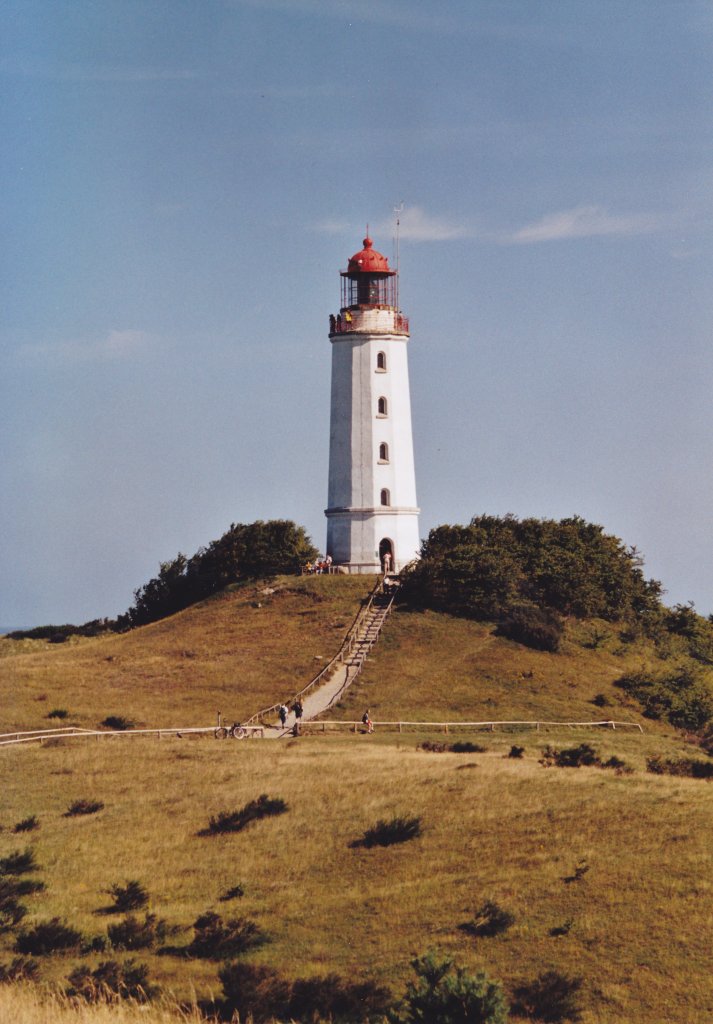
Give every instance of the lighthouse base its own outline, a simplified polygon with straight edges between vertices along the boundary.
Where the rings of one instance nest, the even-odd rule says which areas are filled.
[[[330,509],[324,510],[328,520],[327,537],[327,554],[331,556],[335,566],[350,574],[369,574],[384,572],[398,572],[419,556],[420,542],[418,531],[418,508],[391,508],[387,511],[380,509]]]

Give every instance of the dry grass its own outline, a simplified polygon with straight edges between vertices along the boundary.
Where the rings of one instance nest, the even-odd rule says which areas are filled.
[[[288,697],[302,687],[336,651],[362,600],[373,586],[374,577],[282,577],[271,584],[276,593],[264,594],[265,584],[238,587],[169,618],[123,635],[108,635],[93,639],[73,638],[61,646],[42,641],[12,641],[0,638],[0,701],[3,708],[2,731],[72,725],[94,728],[109,715],[121,715],[147,727],[183,727],[214,724],[217,709],[228,718],[244,719],[262,707]],[[47,719],[48,712],[57,707],[69,709],[70,716],[61,723]]]
[[[204,1024],[204,1019],[196,1009],[182,1010],[170,1003],[148,1007],[125,1003],[119,1006],[89,1006],[74,1003],[56,994],[41,991],[28,986],[2,986],[0,990],[0,1020],[20,1024]]]

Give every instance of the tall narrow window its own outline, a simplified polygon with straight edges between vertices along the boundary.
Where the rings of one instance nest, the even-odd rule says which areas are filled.
[[[382,396],[378,398],[378,415],[382,416],[386,416],[388,413],[388,408],[387,399]]]
[[[390,506],[390,493],[388,489],[382,489],[380,497],[382,506]]]
[[[385,352],[382,351],[377,353],[377,362],[376,366],[378,371],[386,372],[387,367],[386,356]]]
[[[385,463],[389,461],[389,454],[388,445],[385,443],[381,443],[379,447],[379,461]]]

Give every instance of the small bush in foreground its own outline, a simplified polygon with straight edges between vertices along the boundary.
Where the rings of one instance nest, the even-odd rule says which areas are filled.
[[[101,725],[115,731],[126,731],[135,728],[135,722],[122,716],[109,715],[101,723]]]
[[[280,798],[271,798],[264,794],[248,803],[241,809],[233,812],[220,812],[217,817],[211,817],[208,827],[197,834],[204,836],[226,833],[232,833],[240,831],[252,822],[267,817],[285,813],[288,809],[286,802]]]
[[[38,870],[38,866],[35,860],[34,853],[31,848],[27,848],[23,851],[15,851],[6,857],[0,859],[0,875],[12,875],[14,876],[24,874]]]
[[[243,897],[245,893],[244,887],[242,885],[238,884],[225,891],[218,899],[222,902],[227,902],[237,898]]]
[[[64,817],[70,817],[94,814],[103,809],[104,805],[103,801],[91,801],[82,799],[73,802],[65,813]]]
[[[566,1021],[575,1023],[581,1019],[581,1011],[578,999],[578,994],[582,984],[582,979],[578,977],[569,977],[553,970],[541,974],[534,982],[517,987],[514,993],[516,1001],[513,1007],[517,1013],[529,1020],[541,1021],[545,1024],[557,1024]]]
[[[9,965],[0,964],[0,983],[6,983],[36,981],[39,973],[39,966],[37,962],[31,959],[22,957],[18,957],[13,959]]]
[[[450,745],[451,752],[458,753],[482,753],[487,752],[487,748],[479,744],[474,743],[470,741],[458,741]]]
[[[656,774],[664,774],[701,779],[713,779],[713,762],[706,762],[688,758],[666,759],[658,754],[648,758],[646,763],[648,772]]]
[[[369,981],[354,984],[346,981],[336,973],[304,979],[298,979],[293,983],[289,1009],[291,1019],[308,1022],[320,1020],[354,1024],[382,1019],[392,1001],[390,991]]]
[[[476,937],[493,937],[506,931],[515,921],[515,915],[501,907],[497,902],[489,900],[482,904],[471,921],[462,924],[460,929]]]
[[[159,990],[148,982],[149,970],[147,965],[138,963],[130,959],[122,963],[112,960],[101,962],[93,972],[87,965],[81,965],[69,975],[67,995],[81,998],[90,1003],[117,1002],[123,999],[131,999],[140,1003],[148,1002]]]
[[[509,752],[507,756],[513,759],[518,759],[523,757],[525,750],[524,746],[512,745]]]
[[[384,847],[405,842],[418,837],[422,834],[421,821],[418,817],[411,818],[395,817],[390,820],[379,820],[376,825],[366,831],[361,839],[353,841],[349,846],[371,848],[378,845]]]
[[[438,959],[435,954],[430,953],[411,962],[417,979],[408,983],[405,995],[397,1010],[388,1016],[392,1022],[402,1024],[436,1024],[505,1024],[508,1017],[508,1008],[501,986],[491,981],[484,973],[472,974],[456,966],[450,958]]]
[[[108,927],[107,932],[110,943],[116,950],[139,950],[153,947],[156,943],[165,939],[168,931],[167,923],[162,919],[158,919],[156,915],[146,914],[142,921],[133,915],[129,915],[122,921]]]
[[[149,894],[142,884],[137,880],[129,880],[123,886],[116,882],[107,892],[112,897],[113,903],[112,910],[116,912],[126,912],[140,909],[149,903]]]
[[[16,834],[36,830],[39,826],[39,819],[35,816],[30,816],[15,824],[12,831]]]
[[[83,938],[81,933],[57,918],[39,923],[30,929],[20,932],[15,943],[15,950],[20,953],[35,956],[39,956],[76,949],[82,944]]]
[[[59,708],[55,708],[50,711],[47,715],[47,719],[56,719],[63,720],[67,718],[69,714],[68,710]]]
[[[269,938],[254,921],[246,918],[237,918],[224,921],[220,915],[210,911],[198,917],[194,923],[194,937],[187,949],[189,955],[202,959],[225,960],[242,954],[265,943]]]
[[[236,1013],[241,1021],[252,1019],[257,1024],[276,1019],[286,1019],[289,1009],[290,985],[278,972],[268,966],[234,962],[224,964],[218,975],[221,982],[224,996],[223,1010],[225,1019],[232,1020]]]

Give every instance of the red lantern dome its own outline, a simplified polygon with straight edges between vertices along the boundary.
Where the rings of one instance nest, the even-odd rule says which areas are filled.
[[[376,273],[392,275],[396,273],[389,268],[387,258],[373,249],[373,243],[371,238],[367,237],[363,239],[363,248],[349,259],[348,266],[345,276],[354,273]]]

